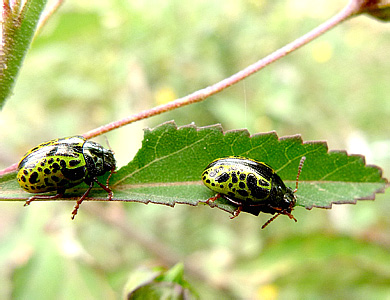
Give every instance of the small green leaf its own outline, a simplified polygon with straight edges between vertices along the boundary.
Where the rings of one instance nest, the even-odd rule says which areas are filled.
[[[174,282],[183,286],[187,285],[187,283],[184,279],[183,277],[184,275],[184,266],[182,263],[178,263],[169,270],[155,279],[158,281]]]
[[[199,299],[198,295],[194,292],[188,282],[183,279],[183,265],[180,263],[165,272],[161,270],[160,271],[144,269],[135,271],[132,272],[124,291],[126,299]]]

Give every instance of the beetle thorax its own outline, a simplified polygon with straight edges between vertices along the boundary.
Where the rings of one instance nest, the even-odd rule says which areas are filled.
[[[94,142],[90,141],[86,141],[83,146],[83,154],[85,159],[89,177],[95,177],[100,176],[104,174],[108,171],[115,169],[116,162],[112,151],[104,148],[100,145]]]

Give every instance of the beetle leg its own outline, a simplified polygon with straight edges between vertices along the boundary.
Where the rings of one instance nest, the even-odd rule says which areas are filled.
[[[208,201],[204,202],[211,206],[210,203],[210,202],[212,203],[219,198],[222,197],[221,194],[217,193],[219,194],[216,194],[215,196],[208,199],[206,200]]]
[[[242,210],[242,205],[238,206],[238,208],[233,212],[233,216],[230,217],[230,219],[234,219],[235,218],[239,215]]]
[[[115,172],[116,174],[115,168],[114,166],[113,170],[112,168],[109,175],[107,178],[106,183],[106,187],[109,188],[109,181],[111,177]]]
[[[88,195],[92,188],[94,184],[94,181],[91,181],[89,188],[86,191],[79,199],[76,203],[71,214],[72,214],[71,220],[72,218],[72,221],[75,217],[75,216],[77,213],[80,206],[83,201]]]
[[[297,219],[290,213],[283,213],[286,215],[291,219],[295,221],[296,223],[297,221]]]
[[[108,183],[107,185],[107,186],[106,186],[101,183],[95,178],[94,181],[108,193],[108,200],[111,200],[113,196],[113,194],[112,190],[108,187]]]
[[[279,208],[272,208],[277,211],[278,211],[276,215],[269,219],[261,228],[263,229],[276,218],[280,215],[283,214],[283,215],[287,215],[288,217],[296,222],[297,222],[297,219],[289,212],[285,210],[283,210]]]
[[[271,207],[273,209],[277,211],[279,215],[280,214],[287,215],[288,217],[296,222],[297,222],[297,219],[286,209],[277,208]],[[292,206],[290,206],[289,210],[292,211]]]
[[[95,178],[92,179],[89,187],[85,193],[83,195],[76,203],[72,212],[72,220],[74,219],[76,214],[77,214],[79,208],[84,199],[87,197],[93,186],[95,181],[100,187],[102,187],[108,194],[108,200],[111,200],[113,196],[113,192],[112,191],[108,186],[108,182],[114,170],[113,169],[107,179],[106,186],[101,183]]]
[[[230,217],[230,219],[234,219],[235,218],[239,215],[242,210],[243,205],[239,202],[238,202],[223,194],[218,193],[213,197],[210,198],[205,202],[212,207],[215,207],[210,205],[210,201],[212,203],[219,198],[223,198],[239,206],[238,207],[233,213],[233,216]]]
[[[64,195],[64,191],[57,191],[57,194],[55,195],[50,196],[48,195],[36,195],[28,198],[25,203],[24,206],[26,206],[30,205],[31,202],[37,199],[47,199],[45,200],[56,199],[62,197]]]

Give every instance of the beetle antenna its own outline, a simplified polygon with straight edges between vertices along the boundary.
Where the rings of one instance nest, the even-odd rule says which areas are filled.
[[[301,172],[304,162],[307,159],[305,158],[307,157],[303,156],[300,161],[298,169],[298,171],[296,179],[296,187],[294,191],[293,191],[294,193],[297,192],[298,188],[298,183]]]
[[[109,141],[106,135],[103,136],[105,140],[108,147],[108,149],[109,149],[115,154],[113,150],[110,145]]]

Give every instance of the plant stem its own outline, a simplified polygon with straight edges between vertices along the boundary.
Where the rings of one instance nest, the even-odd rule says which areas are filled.
[[[359,6],[356,1],[352,0],[346,7],[337,14],[325,22],[306,34],[281,48],[262,59],[231,76],[217,83],[195,92],[191,94],[173,101],[135,114],[117,121],[115,121],[85,133],[83,136],[88,139],[105,133],[131,123],[144,119],[191,104],[199,102],[237,83],[267,66],[277,60],[298,49],[352,16],[359,12]]]

